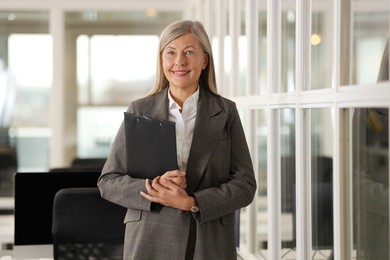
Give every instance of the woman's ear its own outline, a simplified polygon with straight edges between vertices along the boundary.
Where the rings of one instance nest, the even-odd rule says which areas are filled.
[[[207,66],[209,61],[209,57],[208,54],[205,54],[204,64],[203,65],[202,70],[204,70]]]

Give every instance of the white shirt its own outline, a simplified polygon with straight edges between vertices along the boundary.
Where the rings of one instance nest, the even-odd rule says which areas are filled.
[[[195,93],[192,95],[184,102],[183,107],[180,107],[174,100],[168,90],[169,106],[169,120],[175,122],[176,128],[177,159],[179,170],[186,172],[189,154],[193,136],[197,111],[197,105],[199,97],[199,86]]]

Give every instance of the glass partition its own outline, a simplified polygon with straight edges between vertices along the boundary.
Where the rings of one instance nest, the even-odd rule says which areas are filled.
[[[315,89],[330,88],[332,85],[332,75],[333,63],[332,59],[333,51],[333,25],[334,21],[333,12],[333,1],[327,0],[312,0],[312,11],[311,40],[311,62],[310,69],[311,67],[310,89]]]
[[[334,247],[333,240],[333,156],[332,158],[333,150],[333,133],[332,110],[329,108],[315,108],[309,110],[311,124],[310,131],[311,143],[310,141],[312,155],[310,163],[311,163],[311,191],[312,223],[312,259],[333,259],[333,251]]]
[[[241,17],[240,26],[240,35],[238,41],[239,54],[238,57],[239,63],[238,67],[239,71],[238,75],[239,79],[239,85],[235,90],[235,95],[239,96],[243,96],[246,95],[246,80],[247,74],[246,76],[248,57],[247,45],[246,26],[246,5],[245,0],[241,0],[240,3],[240,19]]]
[[[295,158],[295,110],[290,108],[287,108],[279,110],[280,126],[280,134],[281,174],[281,227],[280,225],[282,239],[281,250],[282,259],[296,259],[295,255],[296,243],[295,219],[296,213],[296,188],[295,181],[296,177]]]
[[[50,138],[49,121],[50,94],[52,81],[52,41],[49,31],[48,13],[36,11],[9,11],[0,11],[0,134],[0,196],[13,197],[13,175],[15,171],[24,169],[35,171],[48,168],[49,158],[48,146]]]
[[[1,127],[49,127],[49,97],[52,80],[52,40],[49,31],[48,12],[38,12],[2,11],[0,14],[1,23],[0,32],[0,66],[2,79],[5,79],[6,85],[0,89],[0,103]]]
[[[267,50],[267,1],[263,0],[257,2],[259,6],[259,10],[258,41],[258,66],[257,81],[260,86],[255,88],[254,95],[260,95],[258,94],[265,95],[267,92],[267,59],[268,55]]]
[[[388,140],[389,134],[388,107],[365,107],[361,108],[356,108],[353,112],[352,131],[353,139],[352,147],[353,151],[352,173],[353,179],[353,235],[354,255],[359,259],[389,259],[389,235],[390,231],[389,226],[389,145]],[[389,43],[388,39],[385,48],[380,57],[379,67],[374,63],[376,70],[372,72],[372,81],[389,81]]]
[[[294,92],[296,88],[296,83],[295,74],[296,70],[295,66],[296,60],[296,10],[296,0],[281,0],[282,6],[282,17],[281,52],[281,87],[280,92]]]
[[[386,107],[367,107],[365,108],[356,108],[353,113],[352,131],[353,137],[353,167],[352,171],[353,181],[353,240],[354,250],[353,254],[356,255],[356,259],[389,259],[389,168],[389,146],[388,139],[389,135],[388,128],[389,127],[388,116],[389,109]]]
[[[255,172],[257,176],[258,184],[257,192],[256,221],[256,226],[257,242],[255,252],[261,259],[266,259],[267,253],[268,230],[267,209],[268,211],[267,198],[267,129],[267,116],[265,110],[260,109],[258,110],[252,110],[253,121],[256,122],[254,126],[255,132],[255,149],[253,161],[254,163]]]

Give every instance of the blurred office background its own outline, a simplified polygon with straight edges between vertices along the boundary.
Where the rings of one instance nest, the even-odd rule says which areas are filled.
[[[74,159],[105,158],[129,102],[146,94],[153,84],[155,74],[158,38],[162,29],[172,21],[185,18],[201,20],[205,26],[213,45],[219,93],[237,102],[253,158],[258,184],[257,196],[251,205],[241,210],[239,255],[244,259],[373,259],[358,257],[366,234],[362,231],[364,204],[361,199],[367,189],[356,182],[367,176],[361,172],[383,171],[384,181],[380,186],[381,206],[385,214],[374,220],[384,223],[382,241],[389,246],[388,205],[388,132],[383,133],[374,141],[369,138],[360,115],[375,109],[387,117],[390,101],[390,90],[387,43],[390,35],[390,0],[128,0],[99,1],[95,0],[0,0],[0,193],[4,215],[12,215],[13,175],[15,171],[46,171],[59,167],[68,167]],[[375,164],[359,163],[361,159],[380,155]],[[383,130],[389,122],[369,116],[371,124],[381,121]]]

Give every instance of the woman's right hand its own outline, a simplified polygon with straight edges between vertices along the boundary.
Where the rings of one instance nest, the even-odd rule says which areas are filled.
[[[187,185],[186,183],[186,179],[185,172],[183,172],[179,170],[174,170],[172,171],[168,171],[166,172],[161,176],[159,181],[161,185],[165,186],[166,187],[168,186],[167,182],[169,182],[169,181],[179,186],[180,188],[185,189]]]

